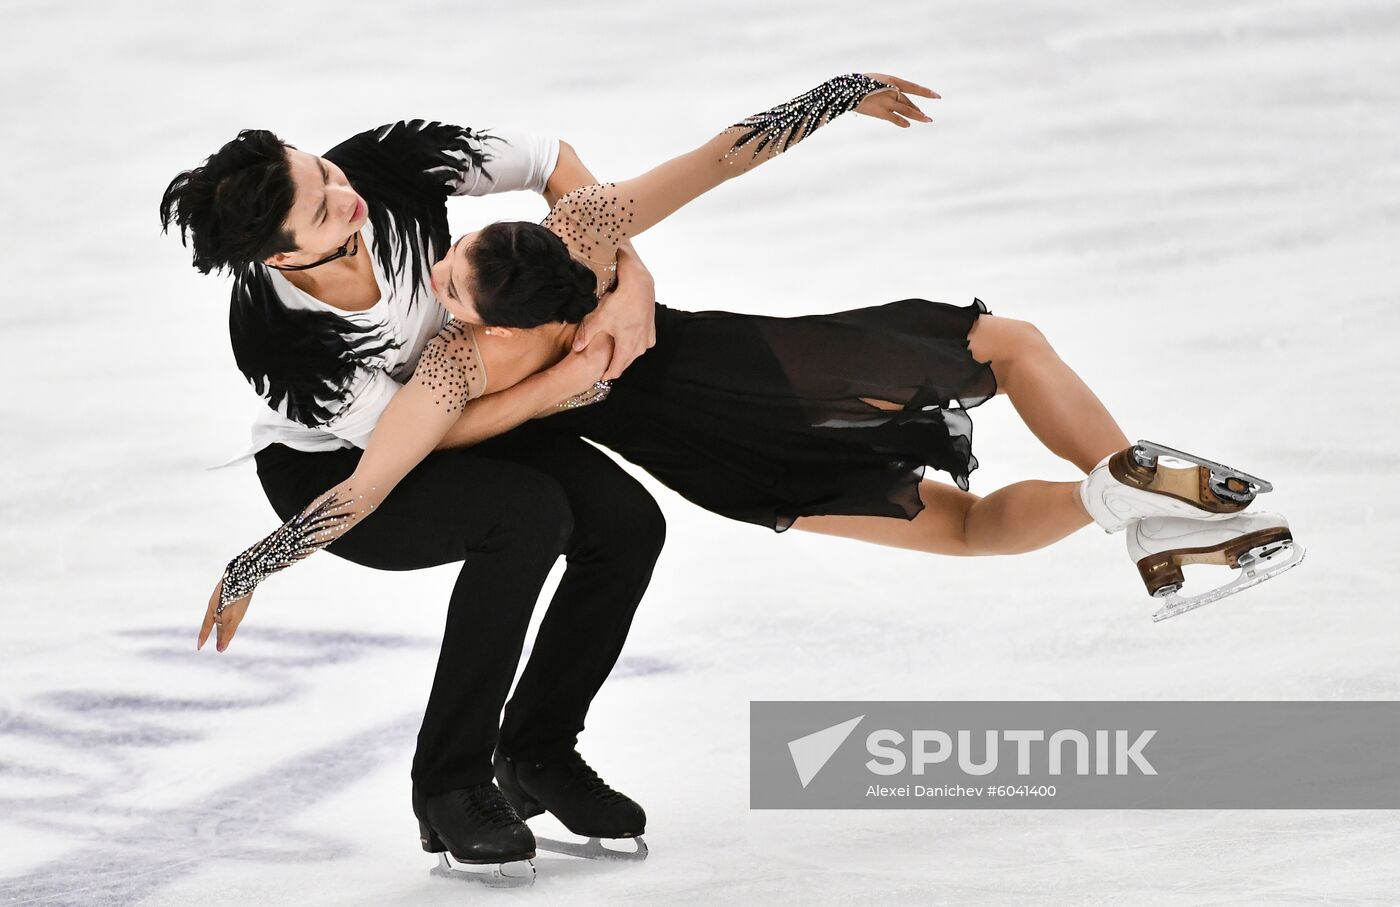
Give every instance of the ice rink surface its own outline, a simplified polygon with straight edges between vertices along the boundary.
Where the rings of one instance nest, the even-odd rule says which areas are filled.
[[[2,4],[4,328],[0,519],[0,904],[441,905],[479,900],[572,904],[1079,903],[1386,903],[1400,891],[1400,816],[1384,811],[751,811],[748,807],[748,701],[766,699],[1394,699],[1400,691],[1394,538],[1400,457],[1394,339],[1400,316],[1400,7],[1393,2],[1087,2],[587,4],[267,3]],[[600,865],[541,854],[533,890],[502,894],[430,876],[409,805],[409,764],[455,567],[390,575],[323,554],[267,583],[227,653],[193,649],[205,603],[225,560],[277,525],[250,466],[207,472],[242,446],[258,401],[234,366],[227,338],[227,282],[195,273],[177,239],[159,234],[156,205],[167,182],[245,127],[264,127],[313,152],[379,123],[418,116],[482,127],[516,125],[566,138],[601,179],[629,177],[840,71],[891,72],[934,87],[933,124],[907,129],[849,117],[761,172],[722,187],[638,241],[663,303],[793,315],[924,296],[1034,321],[1128,431],[1243,466],[1277,485],[1260,506],[1286,513],[1310,555],[1302,567],[1247,593],[1157,626],[1121,538],[1087,528],[1055,547],[1015,558],[952,560],[722,521],[647,480],[669,516],[670,539],[620,665],[596,702],[579,748],[606,779],[646,806],[652,858],[640,866]],[[974,411],[978,494],[1022,478],[1075,479],[1078,472],[1040,447],[1003,396]],[[538,196],[453,200],[453,229],[546,213]]]

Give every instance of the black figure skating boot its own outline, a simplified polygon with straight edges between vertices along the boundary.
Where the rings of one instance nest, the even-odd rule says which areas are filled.
[[[536,838],[540,849],[587,858],[638,861],[646,858],[649,850],[641,837],[645,829],[645,812],[636,802],[608,786],[576,751],[542,760],[518,760],[497,751],[494,762],[496,774],[501,789],[521,816],[528,819],[548,810],[571,832],[590,839],[583,844],[558,841],[543,837]],[[634,838],[637,849],[630,851],[604,848],[601,838]]]
[[[426,852],[439,854],[439,863],[431,874],[480,881],[491,887],[518,887],[532,884],[535,876],[534,864],[529,861],[535,856],[536,842],[532,832],[496,785],[485,783],[434,795],[422,795],[415,785],[412,795],[413,810],[419,821],[421,845]],[[454,866],[447,858],[448,852],[462,866]],[[507,873],[505,864],[515,864]]]
[[[1108,533],[1121,531],[1135,520],[1150,517],[1184,517],[1202,520],[1222,520],[1244,511],[1257,495],[1273,490],[1269,482],[1231,467],[1149,441],[1140,440],[1134,445],[1104,458],[1080,484],[1081,501],[1093,519]],[[1177,460],[1189,465],[1172,467],[1162,463],[1163,459]]]

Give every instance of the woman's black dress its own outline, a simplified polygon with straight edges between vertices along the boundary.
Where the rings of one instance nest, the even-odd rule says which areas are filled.
[[[966,337],[978,315],[989,311],[979,298],[967,306],[908,299],[845,312],[784,318],[713,311],[688,312],[657,305],[656,344],[615,381],[606,400],[554,414],[544,422],[610,448],[692,502],[717,514],[783,531],[799,516],[825,514],[867,515],[913,519],[923,508],[917,489],[926,465],[949,473],[964,491],[977,462],[971,451],[972,422],[966,410],[994,396],[997,384],[990,365],[972,359]]]

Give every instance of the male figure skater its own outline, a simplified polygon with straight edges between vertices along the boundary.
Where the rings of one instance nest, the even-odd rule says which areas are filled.
[[[493,757],[511,763],[520,790],[511,791],[521,809],[548,809],[576,834],[602,838],[639,836],[646,825],[642,807],[602,782],[574,748],[588,708],[619,654],[664,540],[664,518],[651,496],[611,460],[584,442],[531,423],[473,447],[483,426],[508,426],[504,397],[526,397],[537,412],[577,391],[576,356],[516,387],[471,403],[443,443],[399,485],[374,518],[328,547],[341,557],[378,569],[405,570],[464,561],[449,602],[442,646],[412,765],[413,801],[424,849],[473,863],[498,863],[534,857],[535,837],[493,781]],[[305,153],[263,130],[245,130],[197,167],[172,180],[159,206],[162,226],[178,225],[198,271],[227,270],[234,276],[229,329],[238,366],[267,404],[254,424],[252,450],[266,497],[283,521],[353,472],[375,422],[448,316],[430,291],[429,267],[449,246],[447,197],[529,189],[553,201],[575,188],[596,182],[569,145],[553,139],[413,120],[358,133],[322,156]],[[596,359],[614,345],[604,377],[614,377],[653,342],[654,283],[630,247],[619,258],[617,290],[601,304],[580,341]],[[500,720],[537,594],[560,553],[568,562],[516,691]],[[218,624],[218,650],[223,651],[238,626],[236,620]],[[201,646],[215,625],[216,588],[199,638]]]

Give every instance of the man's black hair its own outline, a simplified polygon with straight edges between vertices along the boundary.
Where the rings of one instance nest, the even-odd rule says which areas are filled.
[[[362,325],[330,310],[285,306],[264,259],[297,246],[282,227],[294,201],[295,189],[285,152],[292,147],[267,130],[245,130],[196,169],[178,175],[166,190],[160,209],[162,226],[179,225],[183,242],[192,237],[195,267],[205,273],[221,268],[235,275],[229,313],[230,338],[238,367],[268,404],[304,426],[323,427],[340,412],[367,367],[379,367],[387,353],[401,344],[390,338],[386,325]],[[428,284],[427,262],[439,259],[450,245],[445,200],[471,170],[492,181],[484,141],[496,138],[485,131],[415,119],[386,125],[357,134],[322,155],[343,170],[365,202],[375,239],[373,254],[383,273],[394,277],[387,292],[393,294],[401,276],[409,286],[409,308]]]
[[[175,177],[168,186],[159,205],[163,232],[173,223],[180,228],[182,244],[193,246],[193,264],[202,273],[234,269],[297,248],[294,238],[283,226],[294,200],[294,185],[286,155],[287,144],[268,130],[243,130],[202,164]]]

